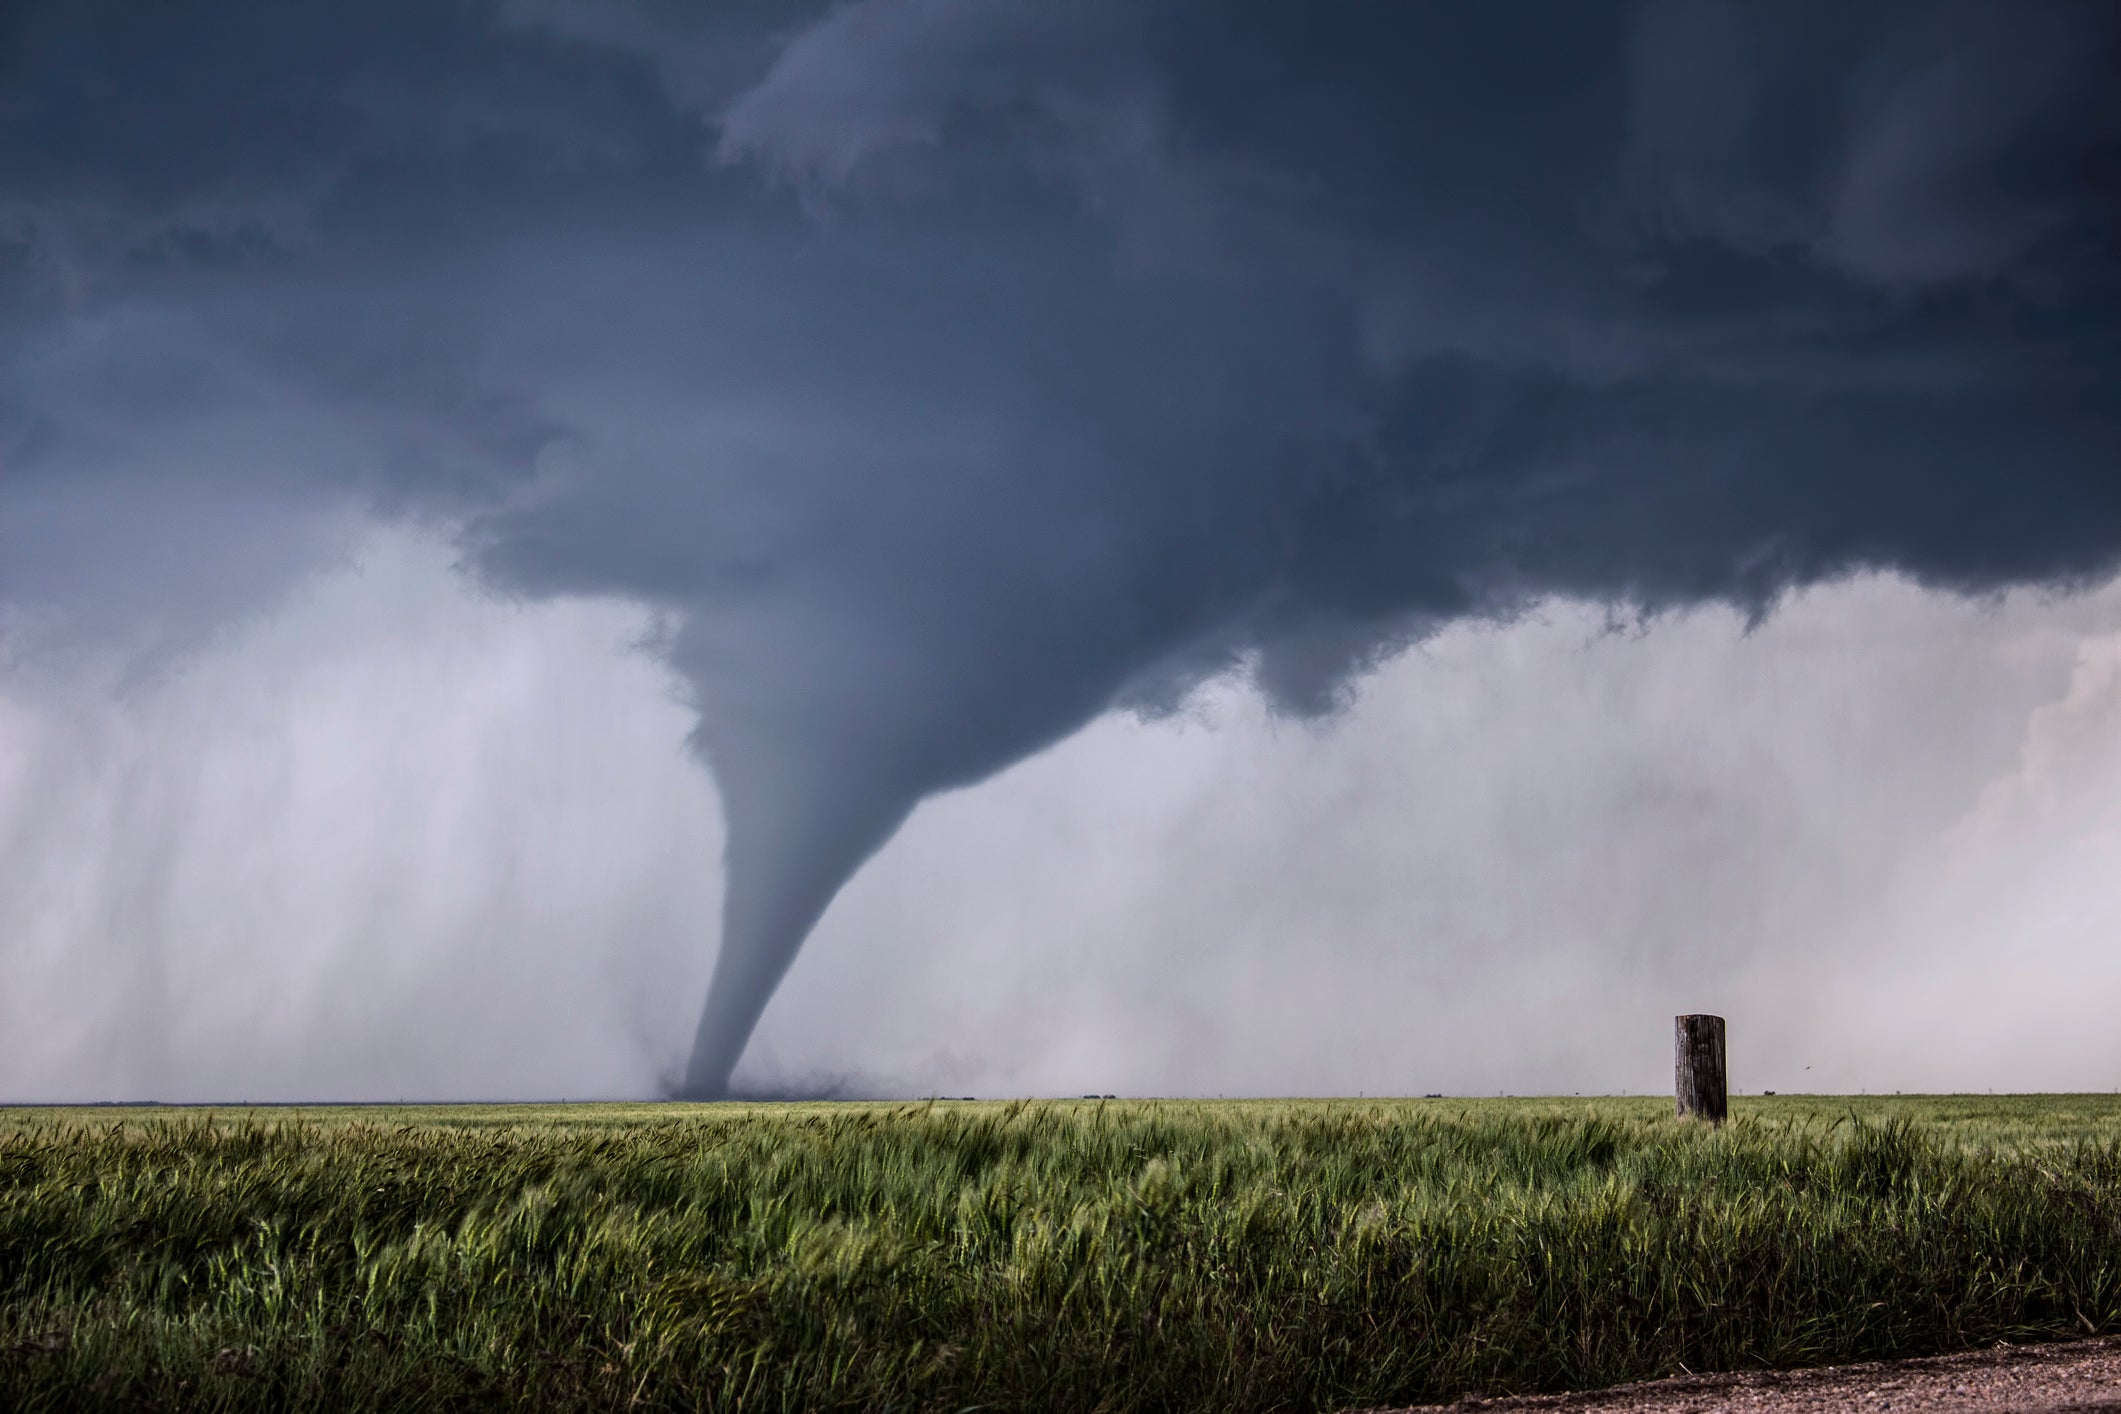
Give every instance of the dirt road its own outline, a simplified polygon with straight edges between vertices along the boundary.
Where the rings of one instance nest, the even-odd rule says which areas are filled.
[[[1752,1411],[1794,1411],[1798,1414],[1849,1414],[1885,1410],[1948,1414],[2121,1414],[2121,1337],[2053,1345],[2008,1347],[1929,1359],[1841,1366],[1802,1371],[1683,1377],[1587,1393],[1468,1401],[1398,1414],[1470,1414],[1475,1411],[1565,1411],[1569,1414],[1748,1414]]]

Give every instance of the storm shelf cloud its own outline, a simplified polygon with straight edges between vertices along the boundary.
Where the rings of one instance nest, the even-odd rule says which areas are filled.
[[[1206,0],[859,0],[818,8],[644,0],[383,0],[360,6],[29,0],[0,16],[0,654],[18,753],[117,750],[108,734],[52,727],[52,687],[167,721],[175,681],[223,681],[233,716],[253,711],[229,654],[311,623],[307,662],[329,662],[345,616],[287,606],[374,555],[431,588],[435,545],[487,613],[589,615],[635,651],[584,657],[662,703],[628,710],[651,736],[676,712],[721,801],[720,835],[677,804],[687,844],[722,847],[720,923],[686,942],[714,970],[678,1094],[724,1094],[771,997],[834,898],[925,800],[1005,773],[1094,724],[1182,725],[1213,700],[1265,732],[1359,713],[1363,692],[1468,635],[1597,623],[1695,645],[1705,623],[1767,656],[1779,616],[1839,591],[1888,624],[1895,593],[1988,605],[2011,624],[2043,603],[2099,640],[2121,551],[2121,13],[2101,4],[1261,4]],[[2111,654],[2042,655],[2038,694],[1995,691],[2018,714],[2104,690]],[[133,801],[136,854],[165,870],[191,820]],[[6,777],[50,815],[96,775],[48,763]],[[2007,777],[2016,736],[1982,758]],[[598,710],[552,709],[592,733]]]

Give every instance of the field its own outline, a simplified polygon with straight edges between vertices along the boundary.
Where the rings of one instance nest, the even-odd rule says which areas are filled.
[[[1125,1102],[0,1111],[0,1405],[11,1409],[150,1408],[1332,1409],[1605,1384],[1677,1371],[1809,1364],[2121,1330],[2121,1098],[2074,1096],[1737,1100],[1722,1131],[1676,1122],[1657,1100]]]

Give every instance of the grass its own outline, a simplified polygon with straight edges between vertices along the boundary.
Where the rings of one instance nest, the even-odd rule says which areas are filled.
[[[1812,1364],[2121,1330],[2121,1099],[2078,1097],[1744,1098],[1722,1131],[1678,1123],[1654,1100],[941,1103],[929,1105],[443,1107],[234,1111],[0,1110],[0,1407],[247,1409],[1328,1409],[1607,1384],[1677,1371]]]

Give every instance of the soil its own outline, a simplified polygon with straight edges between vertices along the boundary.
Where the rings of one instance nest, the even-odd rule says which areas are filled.
[[[1787,1371],[1687,1376],[1584,1393],[1471,1400],[1396,1414],[1470,1414],[1475,1411],[1564,1411],[1568,1414],[1741,1414],[1745,1411],[1798,1411],[1802,1414],[1839,1414],[1888,1410],[1919,1411],[1932,1414],[2121,1414],[2121,1337],[2034,1346],[2008,1346],[1944,1357]]]

